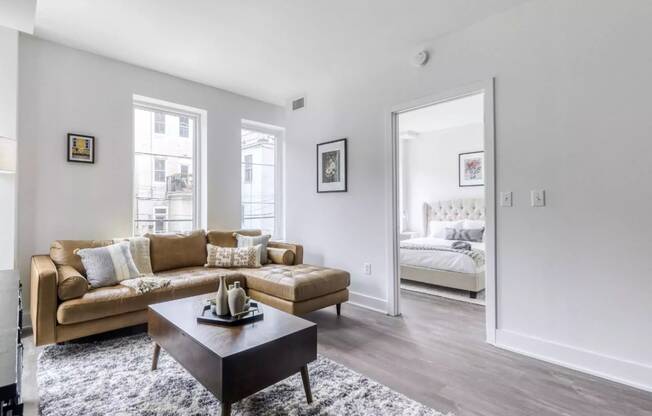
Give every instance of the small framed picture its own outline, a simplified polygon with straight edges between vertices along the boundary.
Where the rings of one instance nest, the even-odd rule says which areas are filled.
[[[317,193],[338,192],[347,192],[347,138],[317,144]]]
[[[483,186],[485,181],[484,168],[484,151],[478,151],[476,152],[472,152],[459,154],[459,187]]]
[[[95,163],[95,137],[75,134],[68,134],[67,159],[69,162],[90,163]]]

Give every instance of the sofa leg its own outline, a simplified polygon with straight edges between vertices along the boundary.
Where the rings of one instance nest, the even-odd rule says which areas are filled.
[[[341,314],[341,303],[340,303],[336,304],[337,317],[338,316],[342,315]]]

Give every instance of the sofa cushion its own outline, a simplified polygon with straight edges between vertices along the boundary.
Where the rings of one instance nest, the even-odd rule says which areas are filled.
[[[78,298],[84,295],[88,291],[89,287],[88,281],[75,269],[71,265],[59,266],[57,272],[57,289],[59,300],[66,300]]]
[[[86,276],[86,271],[81,261],[81,258],[73,252],[77,249],[94,248],[106,246],[112,244],[112,240],[55,240],[50,247],[50,256],[53,262],[58,266],[62,266],[67,265],[72,267],[84,276]]]
[[[246,278],[247,288],[293,302],[303,301],[339,291],[348,287],[350,283],[350,276],[348,272],[336,269],[307,265],[299,265],[289,266],[273,264],[259,269],[238,269]]]
[[[246,236],[258,236],[262,235],[261,230],[238,230],[228,231],[216,230],[212,230],[207,232],[207,242],[210,244],[223,247],[237,247],[237,240],[234,235],[235,233],[240,234]]]
[[[203,267],[192,267],[161,273],[157,276],[171,278],[171,283],[168,287],[143,294],[139,294],[134,290],[122,285],[100,288],[90,290],[80,298],[65,301],[60,304],[57,310],[57,320],[60,325],[73,324],[146,309],[148,305],[155,303],[217,291],[219,276],[228,275],[227,283],[231,284],[236,280],[244,283],[244,279],[241,274],[221,269],[207,269]]]
[[[201,266],[205,264],[207,256],[206,245],[206,233],[202,230],[198,230],[185,234],[146,234],[146,237],[150,239],[150,254],[153,273],[186,267]]]
[[[268,248],[267,250],[268,258],[271,263],[283,265],[293,265],[295,257],[294,252],[289,249],[277,248]]]

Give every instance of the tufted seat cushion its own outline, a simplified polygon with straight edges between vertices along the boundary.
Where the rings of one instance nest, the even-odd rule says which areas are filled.
[[[297,302],[311,299],[336,292],[347,288],[350,283],[350,276],[348,272],[340,270],[302,264],[289,266],[276,264],[272,264],[259,269],[238,269],[246,278],[247,288],[283,299],[288,301]]]
[[[160,273],[156,276],[171,278],[170,286],[147,293],[141,294],[125,286],[121,285],[91,289],[81,297],[63,302],[57,308],[57,322],[64,325],[73,324],[146,309],[148,305],[155,303],[217,291],[219,276],[226,275],[228,285],[237,279],[244,285],[244,277],[239,273],[222,269],[209,269],[202,267],[188,267]]]

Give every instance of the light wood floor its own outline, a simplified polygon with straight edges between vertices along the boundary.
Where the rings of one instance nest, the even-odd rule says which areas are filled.
[[[495,348],[484,342],[484,307],[446,299],[403,292],[403,318],[394,318],[345,304],[340,318],[335,315],[335,307],[309,314],[306,318],[318,324],[319,352],[412,398],[445,413],[451,411],[458,416],[528,416],[532,415],[613,416],[627,416],[652,415],[652,394],[641,391]],[[37,415],[38,397],[36,387],[36,360],[39,349],[34,349],[30,335],[26,340],[24,384],[25,415]]]

